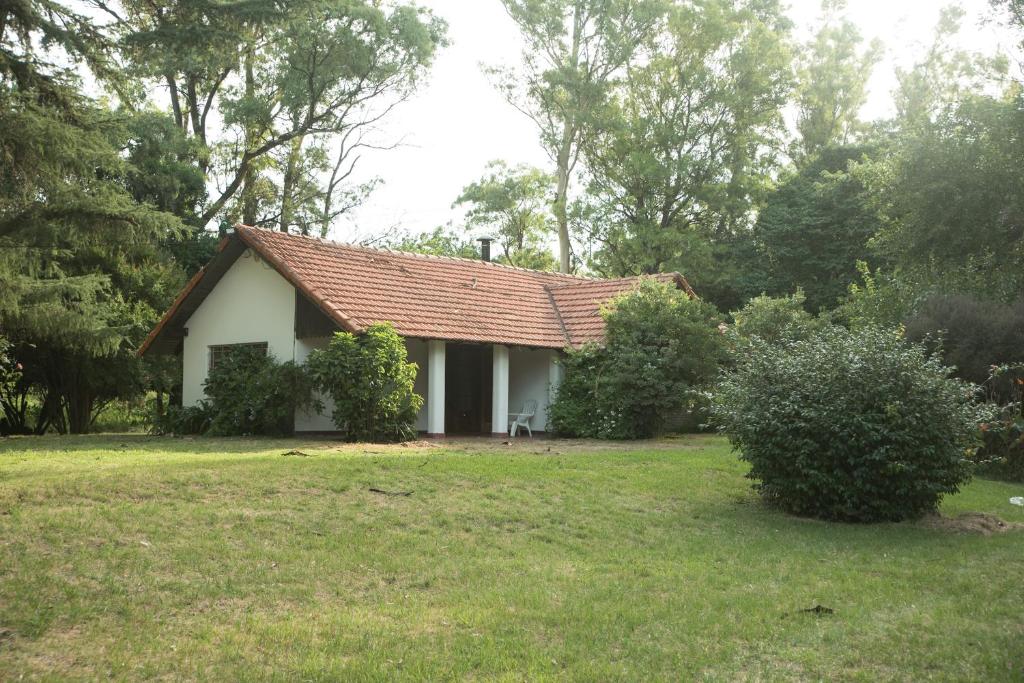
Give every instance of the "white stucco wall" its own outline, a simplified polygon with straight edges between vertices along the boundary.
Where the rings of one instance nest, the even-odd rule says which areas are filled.
[[[183,405],[196,405],[204,396],[203,387],[209,367],[209,349],[211,345],[267,342],[269,353],[281,362],[294,359],[294,288],[270,266],[248,249],[230,268],[186,323],[188,331],[183,347]]]
[[[323,405],[321,413],[300,410],[296,412],[295,427],[296,432],[310,431],[319,432],[328,432],[337,430],[332,421],[333,401],[329,396],[320,395],[319,398]],[[313,350],[323,348],[329,343],[330,337],[295,339],[295,361],[300,364],[304,363]]]
[[[531,423],[533,430],[544,431],[547,425],[547,411],[550,401],[550,370],[552,361],[557,358],[558,352],[553,350],[534,350],[512,347],[510,354],[509,383],[509,412],[516,413],[521,410],[525,401],[531,399],[538,401],[537,412]]]

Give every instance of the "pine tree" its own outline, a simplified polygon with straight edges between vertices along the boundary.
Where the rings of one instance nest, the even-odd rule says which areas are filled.
[[[111,73],[111,45],[91,20],[52,0],[33,0],[0,7],[0,303],[0,326],[26,370],[15,388],[2,396],[6,404],[37,390],[43,408],[33,430],[52,428],[80,432],[87,430],[99,401],[128,387],[123,377],[134,367],[124,362],[132,346],[180,281],[180,272],[160,250],[160,241],[182,230],[179,218],[137,202],[126,188],[131,170],[120,153],[127,134],[120,117],[83,94],[79,74],[65,64],[82,64],[101,78]],[[8,428],[24,430],[30,425],[18,424]]]

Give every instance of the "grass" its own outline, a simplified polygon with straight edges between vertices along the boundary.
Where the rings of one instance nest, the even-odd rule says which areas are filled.
[[[477,680],[1018,680],[1024,676],[1024,530],[984,535],[917,523],[864,526],[821,523],[789,517],[761,506],[743,476],[745,469],[718,437],[695,437],[627,446],[523,440],[511,447],[476,441],[402,447],[357,447],[328,442],[245,440],[181,440],[128,436],[0,440],[0,678],[84,679]],[[1022,487],[978,479],[944,504],[944,515],[989,512],[1013,523],[1024,522],[1024,510],[1007,503]],[[800,612],[820,604],[834,609],[832,615]],[[393,497],[370,488],[413,494]]]

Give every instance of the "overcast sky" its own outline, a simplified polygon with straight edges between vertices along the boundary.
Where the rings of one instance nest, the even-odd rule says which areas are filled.
[[[460,226],[461,212],[450,207],[463,186],[479,177],[488,161],[496,159],[548,167],[550,162],[537,144],[533,125],[499,96],[481,72],[480,64],[516,64],[521,50],[517,31],[498,0],[419,0],[448,22],[451,45],[439,55],[428,79],[417,94],[382,124],[380,142],[405,141],[399,149],[368,153],[361,162],[360,172],[364,178],[379,176],[385,183],[330,237],[347,241],[378,234],[394,226],[414,233],[428,230],[451,221]],[[879,38],[887,50],[870,83],[870,98],[862,115],[869,119],[887,116],[891,111],[891,92],[895,85],[893,66],[912,62],[930,42],[942,3],[932,0],[851,0],[847,15],[858,24],[867,40]],[[992,23],[988,0],[962,0],[958,3],[967,13],[959,43],[964,47],[987,53],[1012,47],[1006,31]],[[800,35],[806,35],[820,14],[820,0],[792,0],[789,11]]]

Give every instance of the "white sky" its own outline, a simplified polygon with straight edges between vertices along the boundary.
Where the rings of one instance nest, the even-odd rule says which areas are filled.
[[[430,76],[413,99],[403,105],[381,124],[381,142],[405,141],[399,149],[366,153],[359,167],[364,178],[380,176],[385,182],[344,224],[336,227],[332,238],[349,241],[381,233],[394,226],[416,234],[451,221],[460,226],[461,212],[450,206],[465,185],[481,176],[488,161],[496,159],[548,167],[548,159],[538,146],[531,122],[505,102],[481,73],[480,64],[517,64],[520,53],[519,35],[498,0],[418,0],[448,22],[451,45],[437,57]],[[847,14],[868,41],[877,37],[885,44],[885,56],[870,82],[870,98],[862,114],[869,120],[890,114],[894,65],[911,63],[930,42],[942,3],[935,0],[850,0]],[[984,53],[1012,49],[1012,38],[991,20],[988,0],[961,0],[958,4],[967,12],[959,40],[960,46]],[[791,0],[789,13],[800,36],[806,35],[820,15],[820,0]]]

